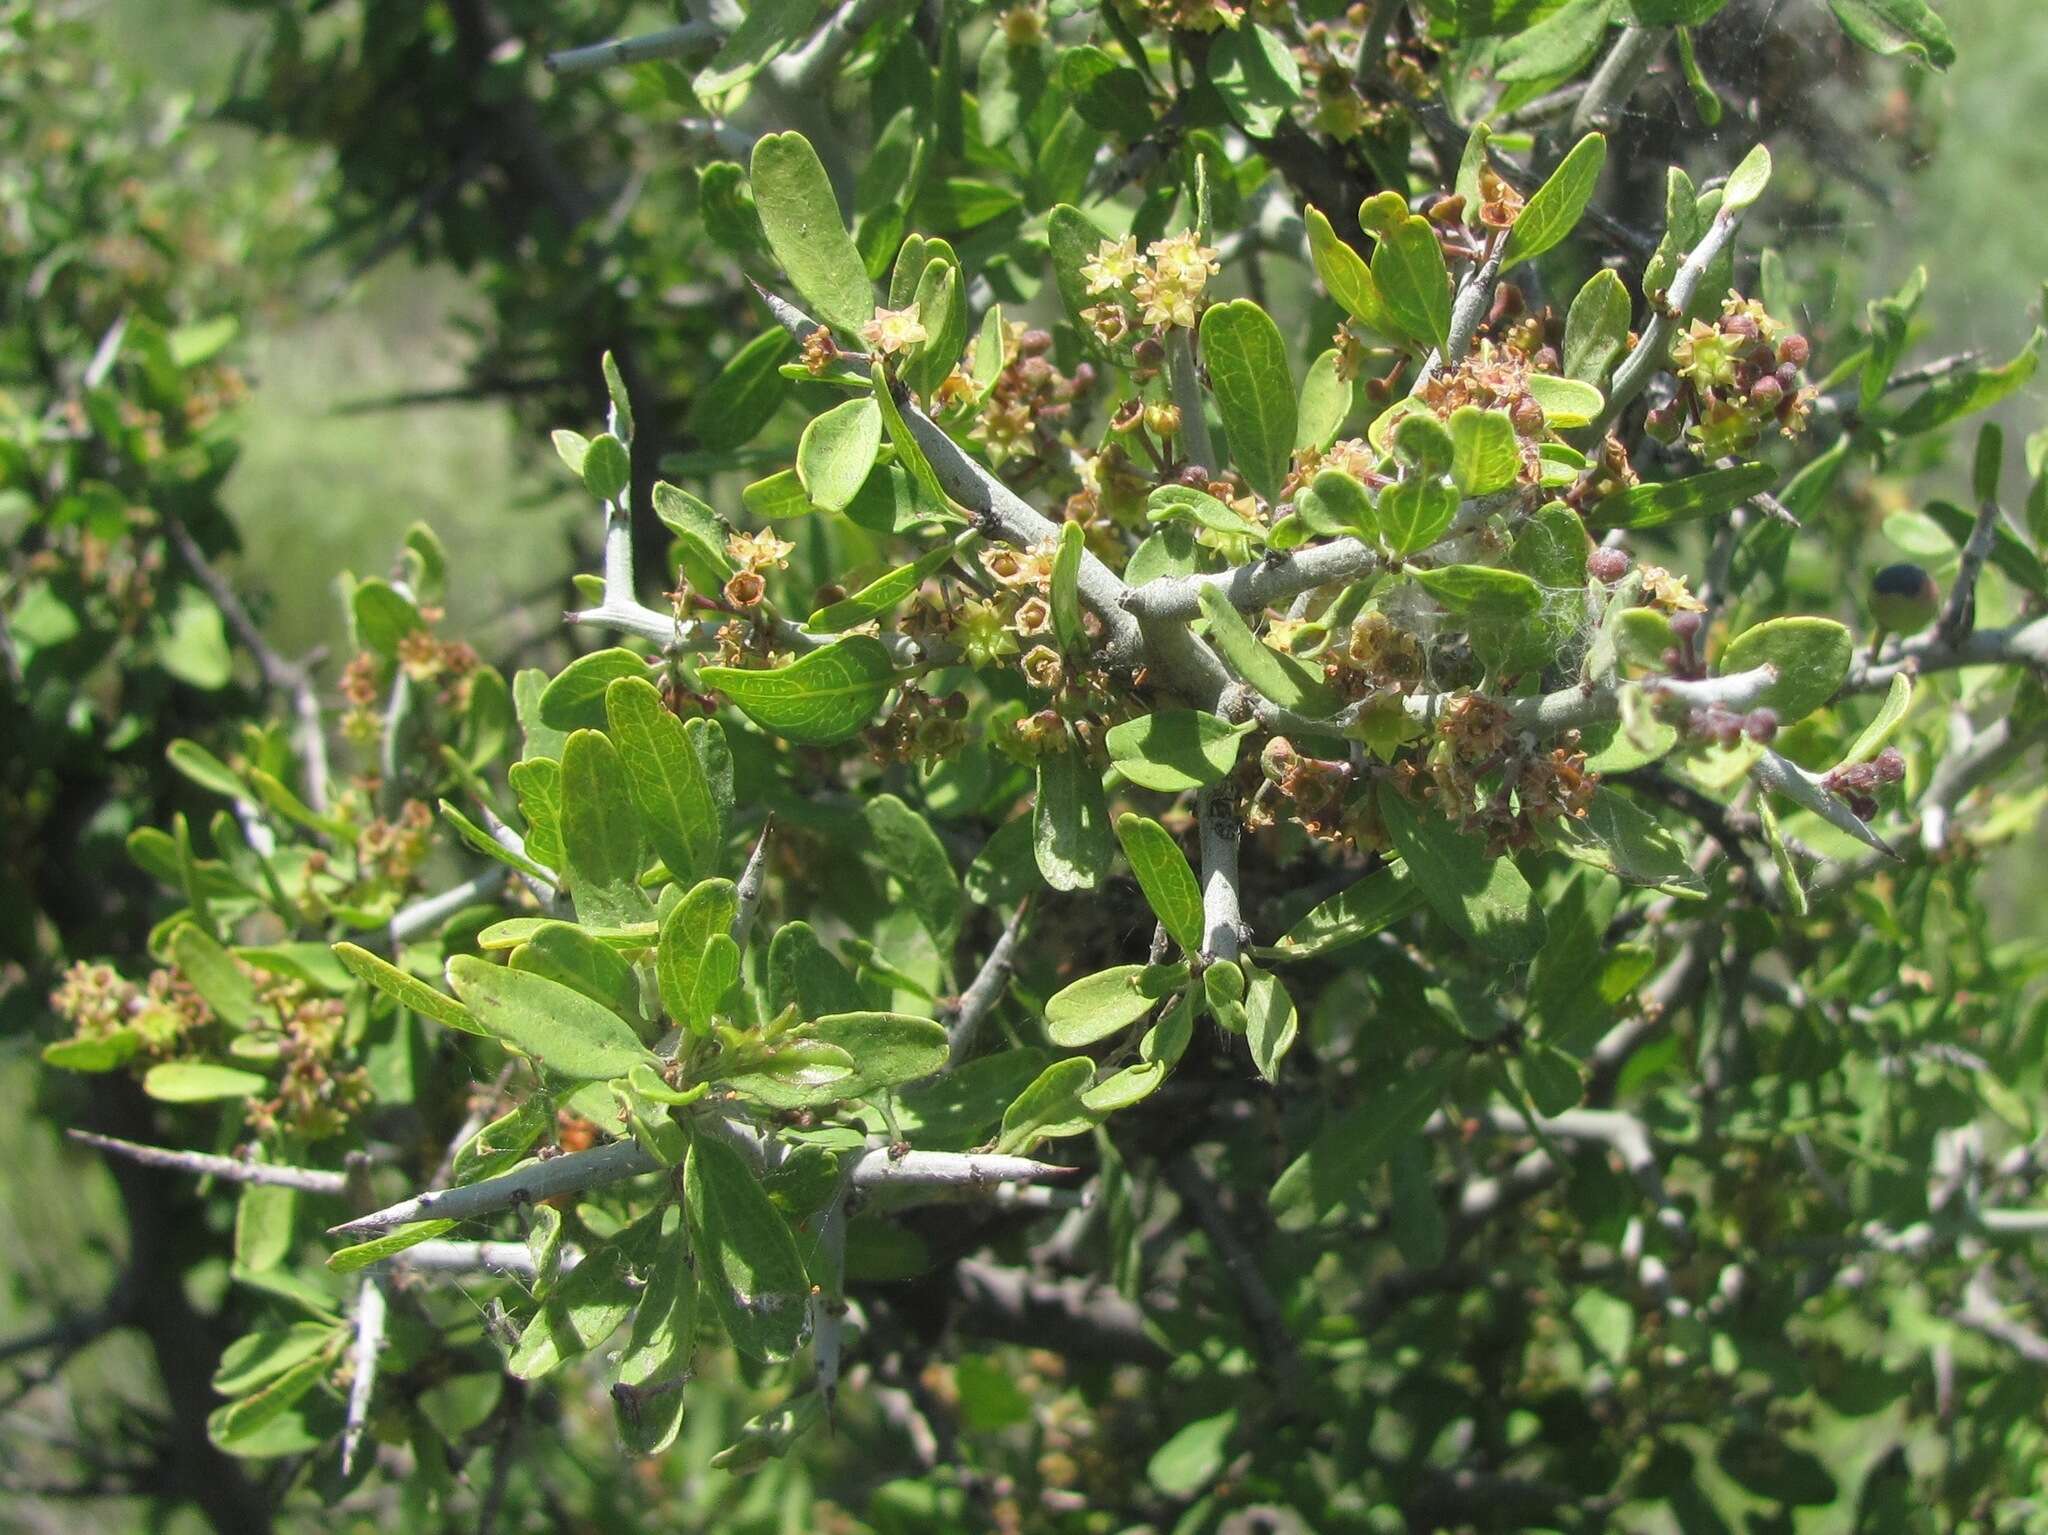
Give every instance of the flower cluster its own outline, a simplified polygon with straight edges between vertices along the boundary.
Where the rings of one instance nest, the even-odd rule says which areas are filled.
[[[75,1041],[102,1041],[124,1029],[134,1031],[138,1053],[159,1058],[173,1053],[181,1043],[211,1027],[216,1020],[212,1009],[189,983],[172,969],[154,969],[142,986],[128,980],[106,964],[73,964],[48,999],[53,1012],[72,1026]]]
[[[881,764],[934,762],[957,752],[969,739],[967,720],[970,700],[958,691],[941,699],[913,687],[904,687],[890,713],[864,733],[872,759]]]
[[[1006,327],[1004,364],[979,400],[978,413],[969,435],[984,446],[991,461],[998,466],[1007,460],[1042,453],[1050,435],[1068,420],[1074,404],[1091,392],[1096,380],[1095,367],[1085,361],[1077,365],[1072,376],[1061,373],[1049,355],[1054,341],[1049,332],[1012,323]],[[963,377],[957,371],[942,393],[951,394],[953,381]],[[979,349],[978,337],[971,347]]]
[[[1151,327],[1195,327],[1202,311],[1207,280],[1220,271],[1219,251],[1203,245],[1194,233],[1186,231],[1151,242],[1141,259],[1133,237],[1101,242],[1094,258],[1081,268],[1088,294],[1105,296],[1105,302],[1082,312],[1099,340],[1110,346],[1122,342],[1133,327],[1132,307],[1136,307],[1136,323]]]
[[[250,1101],[247,1122],[263,1137],[285,1134],[298,1141],[321,1140],[344,1132],[350,1119],[367,1107],[372,1097],[367,1070],[360,1066],[337,1068],[335,1058],[342,1048],[346,1009],[342,1000],[316,994],[303,982],[284,977],[261,977],[257,998],[270,1017],[257,1019],[248,1035],[258,1052],[272,1053],[284,1071],[271,1097]]]
[[[1869,761],[1840,765],[1825,776],[1823,786],[1846,802],[1859,819],[1870,821],[1877,815],[1876,791],[1904,779],[1906,768],[1905,758],[1896,747],[1887,747]]]
[[[422,800],[408,798],[393,821],[380,816],[370,820],[357,837],[356,850],[359,873],[366,879],[379,879],[398,886],[408,885],[430,850],[430,837],[434,824],[433,812]]]
[[[1650,412],[1645,428],[1661,441],[1674,442],[1682,429],[1701,457],[1710,459],[1749,450],[1773,423],[1787,438],[1799,435],[1805,428],[1817,391],[1805,383],[1803,368],[1811,355],[1808,339],[1771,317],[1761,304],[1731,291],[1714,326],[1695,320],[1674,345],[1670,365],[1679,385],[1672,399]]]
[[[727,554],[740,567],[726,583],[722,593],[726,602],[734,610],[745,611],[758,607],[766,596],[766,572],[784,568],[795,546],[767,529],[755,533],[735,532],[728,535]]]
[[[900,311],[877,307],[873,317],[861,327],[861,334],[872,352],[885,356],[906,352],[928,339],[928,332],[919,317],[919,306],[915,302]]]

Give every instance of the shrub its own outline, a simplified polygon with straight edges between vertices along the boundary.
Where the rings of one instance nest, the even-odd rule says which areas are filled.
[[[384,578],[353,579],[335,739],[270,726],[167,753],[223,812],[130,839],[179,904],[150,931],[150,963],[67,973],[52,1065],[138,1076],[172,1135],[240,1156],[119,1146],[237,1186],[231,1256],[250,1329],[222,1358],[210,1438],[300,1492],[438,1519],[633,1518],[848,1529],[1788,1528],[1802,1509],[1863,1530],[2028,1520],[2039,1442],[2032,1294],[2040,942],[2001,932],[1985,855],[2037,823],[2048,436],[2028,441],[2023,485],[1996,424],[1976,430],[1966,506],[1925,498],[1872,526],[1965,420],[2029,382],[2040,334],[2007,360],[1909,363],[1920,278],[1847,328],[1740,234],[1774,186],[1763,146],[1647,168],[1615,125],[1668,53],[1677,135],[1725,112],[1701,64],[1717,0],[1360,7],[1339,16],[1228,7],[1009,8],[986,30],[853,0],[834,14],[762,0],[729,36],[697,21],[565,65],[638,63],[631,89],[722,107],[861,77],[872,138],[847,227],[819,135],[773,131],[698,178],[695,227],[758,284],[767,328],[694,391],[692,452],[650,451],[650,403],[607,353],[604,415],[552,435],[603,536],[599,573],[578,577],[572,660],[503,676],[442,627],[447,561],[422,525]],[[1948,36],[1919,0],[1833,0],[1850,40],[1942,66]],[[1656,232],[1602,206],[1603,184],[1660,186]],[[666,1455],[678,1473],[629,1484],[619,1455]]]

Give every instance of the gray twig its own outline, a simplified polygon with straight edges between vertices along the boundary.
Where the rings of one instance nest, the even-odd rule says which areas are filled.
[[[949,1030],[948,1070],[956,1068],[971,1055],[982,1025],[1000,998],[1011,974],[1015,949],[1024,927],[1030,904],[1028,900],[1021,902],[974,978],[955,1004]]]
[[[564,75],[593,72],[621,65],[673,57],[719,39],[723,30],[710,22],[694,20],[640,35],[611,39],[595,44],[549,53],[545,58],[546,66],[555,73]]]
[[[768,845],[774,822],[772,814],[765,820],[736,888],[736,911],[729,931],[734,943],[744,949],[765,889]]]
[[[346,1190],[347,1174],[246,1161],[232,1157],[151,1146],[74,1128],[65,1132],[71,1139],[140,1164],[241,1183],[287,1187],[310,1193],[338,1196]]]
[[[383,1345],[387,1311],[386,1300],[379,1278],[366,1272],[357,1289],[355,1340],[352,1351],[353,1369],[342,1438],[341,1465],[343,1476],[350,1474],[364,1429],[376,1379],[379,1354]]]

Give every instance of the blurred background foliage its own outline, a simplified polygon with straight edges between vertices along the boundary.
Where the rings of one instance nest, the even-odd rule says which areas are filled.
[[[245,594],[268,642],[288,658],[347,645],[332,577],[424,519],[451,555],[450,628],[492,656],[523,648],[537,660],[567,654],[555,620],[595,538],[584,499],[552,463],[540,426],[601,417],[596,354],[609,344],[631,361],[642,419],[677,428],[710,365],[756,326],[721,254],[669,237],[696,197],[645,72],[565,90],[515,43],[562,25],[579,41],[664,22],[662,8],[619,4],[266,4],[259,0],[0,3],[0,83],[27,82],[26,47],[46,77],[0,102],[0,173],[13,206],[39,152],[53,156],[46,185],[67,193],[85,185],[47,135],[60,130],[116,140],[140,195],[165,246],[133,269],[102,247],[128,300],[167,329],[236,317],[188,387],[222,394],[190,430],[209,467],[180,477],[172,502]],[[1869,59],[1822,35],[1786,78],[1781,109],[1810,128],[1810,155],[1780,158],[1779,194],[1751,225],[1751,240],[1783,251],[1821,350],[1918,264],[1936,275],[1922,319],[1941,349],[2013,350],[2042,276],[2037,213],[2048,192],[2048,148],[2036,121],[2048,91],[2048,13],[2033,0],[1973,0],[1947,8],[1959,59],[1942,76]],[[140,1242],[176,1244],[183,1217],[221,1218],[177,1184],[62,1147],[61,1123],[134,1128],[141,1106],[105,1102],[110,1080],[42,1073],[35,1058],[52,957],[21,941],[47,920],[27,893],[69,883],[98,902],[103,947],[135,950],[150,900],[118,849],[126,825],[66,823],[50,785],[108,768],[29,748],[30,722],[7,720],[9,926],[0,981],[0,1250],[0,1339],[59,1324],[58,1299],[102,1293]],[[64,1362],[65,1413],[6,1412],[0,1435],[11,1473],[34,1482],[44,1430],[86,1424],[117,1440],[166,1432],[168,1396],[211,1372],[226,1263],[201,1229],[162,1261],[173,1292],[146,1301],[156,1354],[133,1329],[107,1333]],[[517,116],[523,96],[491,89],[493,71],[532,91],[549,138],[603,169],[622,206],[596,261],[566,231],[585,210],[564,205],[546,167],[511,156],[507,183],[473,176],[478,105]],[[207,1483],[210,1448],[192,1439],[182,1485],[140,1487],[131,1504],[0,1500],[5,1528],[189,1530],[237,1526],[233,1499]],[[244,695],[182,685],[176,675],[143,683],[126,710],[145,723],[112,770],[143,781],[133,819],[161,823],[195,797],[161,769],[163,743],[237,712]],[[702,1444],[613,1480],[607,1421],[552,1446],[560,1476],[595,1497],[584,1528],[639,1529],[639,1493],[704,1461],[733,1423],[704,1410],[687,1431]],[[423,64],[407,101],[295,97],[273,51],[293,35],[309,50],[416,46]],[[2006,933],[2037,932],[2048,889],[2037,845],[2005,851],[1989,916]],[[801,1477],[778,1484],[782,1508],[728,1504],[736,1528],[804,1528],[809,1506]],[[1740,12],[1777,13],[1779,4],[1740,0],[1720,32],[1728,68],[1769,71]],[[2000,407],[2014,464],[2048,394],[2037,381]],[[1875,523],[1908,494],[1904,478],[1859,486],[1850,511]],[[119,304],[74,295],[72,343],[90,347]],[[969,1366],[990,1423],[1014,1409],[992,1366]],[[0,245],[1,305],[45,304]],[[72,210],[90,241],[118,238],[121,215],[87,202]],[[1951,462],[1911,485],[1913,494],[1966,483],[1967,466]],[[194,1329],[183,1364],[162,1340],[181,1324]],[[756,107],[745,129],[805,126]],[[823,1485],[839,1452],[822,1441],[813,1475]]]

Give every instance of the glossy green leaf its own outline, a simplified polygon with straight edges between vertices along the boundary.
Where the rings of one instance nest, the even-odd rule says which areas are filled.
[[[1574,74],[1593,58],[1606,33],[1617,0],[1568,0],[1538,24],[1518,33],[1505,44],[1498,56],[1497,77],[1504,83],[1514,84],[1562,79]]]
[[[1739,214],[1754,204],[1768,186],[1772,171],[1772,160],[1767,146],[1759,144],[1751,149],[1731,172],[1723,187],[1721,209],[1723,215]]]
[[[628,1318],[639,1293],[630,1281],[625,1252],[616,1242],[596,1250],[559,1282],[526,1326],[505,1367],[510,1374],[521,1380],[539,1380],[568,1360],[599,1346]]]
[[[1103,738],[1112,761],[1126,778],[1144,788],[1169,793],[1185,792],[1218,782],[1234,768],[1244,735],[1255,726],[1251,720],[1233,724],[1208,711],[1164,709],[1112,726]]]
[[[1077,743],[1069,742],[1065,750],[1050,750],[1038,759],[1032,822],[1034,852],[1040,874],[1054,890],[1093,890],[1106,873],[1113,853],[1108,811],[1098,774]]]
[[[1769,464],[1755,463],[1704,471],[1679,480],[1643,483],[1609,495],[1595,505],[1587,519],[1596,528],[1640,529],[1703,517],[1722,515],[1774,486],[1779,474]]]
[[[1715,668],[1723,675],[1737,674],[1767,664],[1776,667],[1779,676],[1759,701],[1776,712],[1782,724],[1792,723],[1830,702],[1846,678],[1853,658],[1854,642],[1850,632],[1840,623],[1818,617],[1792,616],[1768,620],[1737,635],[1722,651]]]
[[[1210,306],[1203,314],[1200,326],[1200,350],[1225,431],[1230,458],[1256,493],[1269,502],[1278,500],[1280,486],[1291,464],[1297,421],[1297,407],[1287,347],[1270,315],[1250,300],[1235,300]]]
[[[1907,54],[1943,70],[1955,61],[1956,53],[1946,25],[1925,0],[1828,0],[1842,29],[1859,45],[1883,55]]]
[[[762,229],[773,253],[808,306],[821,320],[853,338],[874,315],[874,292],[859,252],[846,231],[829,180],[811,144],[798,132],[768,134],[756,143],[752,154],[750,181]]]
[[[749,670],[717,666],[702,667],[699,674],[705,685],[726,694],[756,724],[791,741],[811,746],[840,742],[856,734],[873,715],[894,682],[894,670],[886,648],[873,636],[855,635],[803,655],[789,666],[774,670]]]
[[[792,1233],[740,1153],[708,1133],[692,1137],[684,1174],[684,1203],[699,1288],[717,1314],[733,1346],[750,1357],[771,1362],[792,1358],[809,1333],[809,1282]]]
[[[1116,821],[1116,833],[1149,905],[1172,938],[1186,954],[1195,955],[1205,951],[1202,894],[1190,864],[1177,842],[1156,820],[1126,812]]]
[[[1285,113],[1302,99],[1301,72],[1290,47],[1274,30],[1248,21],[1212,34],[1207,73],[1209,81],[1240,128],[1256,137],[1270,136]]]
[[[1355,390],[1354,381],[1340,376],[1338,352],[1328,348],[1313,360],[1301,385],[1295,443],[1295,450],[1324,451],[1334,441],[1353,409]]]
[[[1460,499],[1454,486],[1432,477],[1409,475],[1383,490],[1373,508],[1380,542],[1390,556],[1400,559],[1422,552],[1442,538],[1457,514]]]
[[[1048,1036],[1058,1046],[1077,1049],[1111,1036],[1141,1018],[1162,999],[1187,983],[1187,965],[1152,965],[1129,964],[1110,967],[1070,983],[1045,1003],[1045,1019]],[[1189,953],[1199,952],[1199,942]]]
[[[582,481],[587,492],[601,502],[609,503],[625,495],[631,483],[631,465],[629,451],[621,440],[609,432],[590,441],[582,461]]]
[[[1337,235],[1328,218],[1312,205],[1303,210],[1312,262],[1329,295],[1353,318],[1377,333],[1392,338],[1402,334],[1400,322],[1392,315],[1364,258]]]
[[[449,982],[480,1027],[565,1077],[599,1080],[622,1076],[634,1065],[655,1061],[629,1025],[614,1012],[576,990],[540,975],[516,971],[473,956],[459,955],[448,961]]]
[[[1480,839],[1452,828],[1434,809],[1418,810],[1396,792],[1382,791],[1377,801],[1392,844],[1435,913],[1497,965],[1516,965],[1528,960],[1541,948],[1545,931],[1544,914],[1525,878],[1510,857],[1489,857]]]
[[[148,1096],[161,1102],[179,1104],[242,1100],[266,1091],[270,1084],[264,1076],[246,1070],[197,1060],[163,1062],[151,1067],[143,1078],[143,1089]]]
[[[333,945],[334,954],[352,973],[419,1015],[466,1033],[482,1035],[488,1033],[459,1002],[414,976],[398,969],[379,956],[353,943],[342,942]]]
[[[1072,656],[1082,655],[1087,647],[1087,635],[1083,624],[1078,582],[1085,549],[1085,531],[1078,522],[1066,521],[1061,524],[1049,585],[1049,598],[1056,637],[1063,651]]]
[[[1626,347],[1633,312],[1626,287],[1617,272],[1603,267],[1581,287],[1567,315],[1562,357],[1564,376],[1598,388],[1605,388],[1608,374]]]
[[[688,884],[715,871],[723,841],[722,819],[698,755],[687,739],[682,722],[664,705],[657,689],[643,677],[619,678],[607,688],[606,707],[610,730],[631,789],[631,799],[652,847],[676,881]]]
[[[842,511],[853,500],[874,468],[882,440],[883,426],[880,407],[871,395],[842,402],[809,422],[799,440],[796,459],[797,474],[809,501],[821,510]]]
[[[1171,484],[1154,488],[1147,496],[1147,518],[1154,523],[1181,521],[1236,537],[1263,537],[1263,529],[1248,519],[1231,506],[1202,490],[1178,484]]]
[[[1454,452],[1449,468],[1451,478],[1463,496],[1477,496],[1501,490],[1513,484],[1521,469],[1520,449],[1511,418],[1504,411],[1462,406],[1453,412],[1448,426]]]
[[[1894,416],[1883,423],[1888,430],[1907,435],[1939,429],[1968,414],[1991,407],[2025,386],[2037,371],[2044,334],[2038,327],[2020,352],[2002,366],[1988,369],[1965,369],[1937,380]]]
[[[1389,313],[1406,336],[1440,349],[1447,343],[1452,306],[1451,283],[1443,253],[1432,225],[1425,218],[1410,216],[1395,222],[1372,256],[1371,271]]]
[[[507,962],[511,968],[552,980],[575,990],[630,1022],[640,1016],[640,984],[632,964],[617,950],[571,922],[545,921],[535,927],[529,937],[509,954]]]
[[[778,369],[797,355],[797,342],[779,325],[756,336],[738,348],[693,398],[685,426],[706,452],[730,452],[750,443],[790,396],[792,387]]]
[[[641,818],[633,803],[631,783],[619,753],[608,737],[595,730],[576,730],[564,745],[561,773],[563,865],[561,872],[580,920],[615,925],[645,919],[648,901],[637,884],[645,849]]]
[[[994,1150],[1004,1154],[1026,1154],[1043,1140],[1087,1133],[1102,1117],[1083,1102],[1083,1095],[1093,1082],[1095,1064],[1085,1056],[1059,1060],[1046,1067],[1006,1110]]]
[[[1543,408],[1547,426],[1555,431],[1588,425],[1601,411],[1605,400],[1601,391],[1587,383],[1557,375],[1531,372],[1525,379],[1527,390]]]
[[[804,1019],[859,1011],[868,1004],[855,979],[821,941],[809,923],[795,920],[779,928],[770,943],[767,970],[767,989],[771,1014],[793,1006]]]
[[[964,913],[960,882],[945,847],[924,817],[895,795],[883,794],[870,798],[861,809],[881,863],[900,885],[905,901],[933,939],[942,957],[949,954]]]
[[[605,696],[611,682],[622,677],[646,677],[648,669],[645,658],[625,648],[610,648],[580,656],[563,668],[544,688],[539,698],[540,721],[550,729],[566,733],[580,729],[603,729],[606,723]]]
[[[1255,1066],[1267,1083],[1277,1082],[1280,1064],[1296,1042],[1299,1030],[1295,1006],[1285,988],[1275,976],[1260,970],[1251,976],[1243,1003],[1247,1039]]]
[[[458,1222],[448,1219],[434,1219],[408,1223],[370,1240],[337,1250],[326,1259],[328,1271],[338,1274],[353,1273],[395,1256],[426,1241],[444,1236],[457,1228]]]
[[[1395,864],[1376,871],[1315,906],[1290,929],[1272,952],[1278,958],[1308,958],[1337,951],[1378,934],[1423,904],[1423,892],[1403,864]]]
[[[1199,590],[1199,603],[1209,623],[1209,638],[1232,669],[1250,686],[1275,703],[1317,719],[1337,711],[1340,700],[1314,669],[1265,645],[1255,636],[1221,590],[1205,585]]]
[[[1577,225],[1593,195],[1606,159],[1606,139],[1598,132],[1586,134],[1565,156],[1550,177],[1529,197],[1510,230],[1500,269],[1504,272],[1520,262],[1533,259],[1558,245]]]
[[[754,0],[736,27],[728,34],[710,63],[696,74],[690,88],[700,97],[716,97],[750,80],[778,56],[805,38],[820,8],[821,0]]]
[[[1543,607],[1543,593],[1534,581],[1518,572],[1488,566],[1458,565],[1414,572],[1414,579],[1433,597],[1469,622],[1512,621],[1534,617]]]
[[[918,589],[927,578],[945,567],[954,554],[953,545],[947,544],[930,551],[916,561],[892,570],[846,598],[813,612],[805,623],[813,634],[839,633],[885,616]]]

